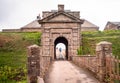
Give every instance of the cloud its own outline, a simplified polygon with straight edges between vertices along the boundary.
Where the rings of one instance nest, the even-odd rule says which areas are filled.
[[[0,0],[0,22],[4,21],[9,18],[10,14],[16,9],[17,3],[16,5],[17,1],[13,0]]]
[[[82,19],[83,18],[90,21],[91,22],[99,26],[104,28],[105,25],[107,21],[119,21],[120,16],[120,12],[118,10],[120,7],[120,0],[75,0],[56,0],[0,0],[0,27],[2,26],[3,29],[3,26],[7,28],[19,28],[27,24],[33,20],[35,20],[37,15],[43,11],[57,10],[56,9],[58,4],[63,4],[65,5],[65,9],[70,10],[76,11],[80,11],[80,15]]]

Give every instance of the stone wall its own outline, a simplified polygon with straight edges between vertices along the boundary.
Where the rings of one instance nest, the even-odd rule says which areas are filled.
[[[97,60],[96,56],[88,56],[84,55],[86,56],[72,56],[72,61],[77,65],[81,67],[87,68],[88,69],[94,73],[98,72],[97,71],[97,66],[96,66],[97,64]]]
[[[106,60],[108,57],[109,56],[113,55],[112,54],[112,44],[108,42],[104,41],[99,43],[98,43],[96,47],[96,56],[83,56],[85,55],[81,56],[73,56],[72,59],[73,63],[74,63],[81,67],[81,66],[88,69],[95,74],[97,78],[102,82],[100,83],[104,83],[107,78],[106,75],[106,71],[108,74],[106,67]]]
[[[40,55],[40,51],[39,46],[35,45],[31,45],[33,46],[29,46],[28,49],[28,60],[27,64],[28,72],[28,83],[36,83],[37,81],[37,76],[40,76],[40,57],[41,59]]]
[[[2,29],[2,32],[21,32],[21,29]]]
[[[37,80],[40,80],[41,77],[43,79],[45,74],[47,71],[50,65],[51,61],[51,57],[49,56],[42,56],[42,51],[40,47],[36,45],[32,45],[28,47],[28,58],[27,62],[28,74],[28,83],[37,83]]]
[[[42,31],[41,28],[36,28],[32,27],[34,28],[27,28],[15,29],[3,29],[2,32],[41,32]]]
[[[50,61],[52,61],[50,56],[42,56],[41,58],[40,65],[41,63],[40,70],[41,70],[40,73],[40,77],[44,78],[45,74],[48,70],[50,65],[52,62]]]
[[[105,79],[107,79],[106,76],[106,62],[107,56],[111,56],[112,54],[112,43],[104,41],[99,43],[98,43],[96,47],[96,56],[98,60],[97,59],[98,62],[97,63],[98,71],[97,75],[99,79],[101,82],[105,82]],[[109,62],[108,61],[108,63],[109,63]]]
[[[21,28],[21,32],[41,32],[41,28]]]

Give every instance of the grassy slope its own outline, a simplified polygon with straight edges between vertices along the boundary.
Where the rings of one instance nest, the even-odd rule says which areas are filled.
[[[100,42],[101,41],[107,41],[112,43],[113,54],[116,56],[120,56],[120,30],[116,30],[118,31],[106,31],[100,32],[102,31],[92,32],[83,32],[82,35],[82,42],[83,46],[78,50],[78,54],[93,54],[94,55],[95,54],[95,50],[96,44]]]
[[[0,69],[0,73],[3,72],[3,73],[11,69],[19,69],[21,68],[26,71],[26,58],[27,60],[26,51],[26,47],[33,44],[37,44],[39,45],[41,33],[36,33],[32,32],[34,33],[0,33]],[[93,54],[94,56],[95,52],[96,43],[99,43],[101,41],[108,41],[113,43],[112,47],[113,49],[113,54],[116,55],[120,56],[119,49],[120,51],[120,31],[106,31],[102,32],[98,31],[99,32],[83,32],[82,34],[83,38],[82,36],[82,42],[83,46],[78,50],[78,54]],[[2,81],[2,83],[26,83],[26,77],[21,81],[15,82],[17,81],[11,80],[10,81],[5,77],[8,81]],[[9,74],[12,74],[17,70],[11,70],[13,71]],[[5,68],[3,71],[1,68]],[[1,78],[1,73],[0,76]],[[1,83],[1,80],[0,82]]]
[[[27,33],[0,33],[0,72],[2,72],[2,74],[0,74],[0,76],[4,77],[3,76],[5,75],[1,75],[5,72],[7,72],[10,66],[11,71],[15,72],[13,71],[16,71],[12,69],[17,69],[15,70],[19,69],[23,70],[25,73],[26,69],[26,61],[27,57],[26,52],[27,46],[34,44],[35,44],[39,45],[41,33],[35,33],[37,32],[30,33],[31,32]],[[8,82],[6,81],[5,83],[10,83],[10,81]],[[15,81],[11,83],[16,83]],[[26,81],[25,82],[21,82],[21,83],[25,83]],[[10,76],[6,77],[9,78],[9,77]],[[1,69],[4,68],[3,70]],[[16,73],[18,73],[17,71]],[[24,79],[26,79],[25,77]],[[3,71],[4,69],[4,72]],[[12,75],[12,72],[11,73]],[[4,81],[4,78],[3,79]]]

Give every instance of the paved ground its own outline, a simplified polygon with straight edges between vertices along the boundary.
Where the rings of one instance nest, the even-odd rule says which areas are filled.
[[[49,72],[47,77],[46,78],[45,83],[100,83],[98,80],[93,77],[93,75],[92,75],[87,71],[86,71],[81,68],[79,68],[68,61],[55,61],[52,65],[52,66]]]

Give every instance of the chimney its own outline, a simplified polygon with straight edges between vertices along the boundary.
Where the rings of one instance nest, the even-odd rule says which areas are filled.
[[[58,11],[64,11],[64,5],[60,4],[58,6]]]

